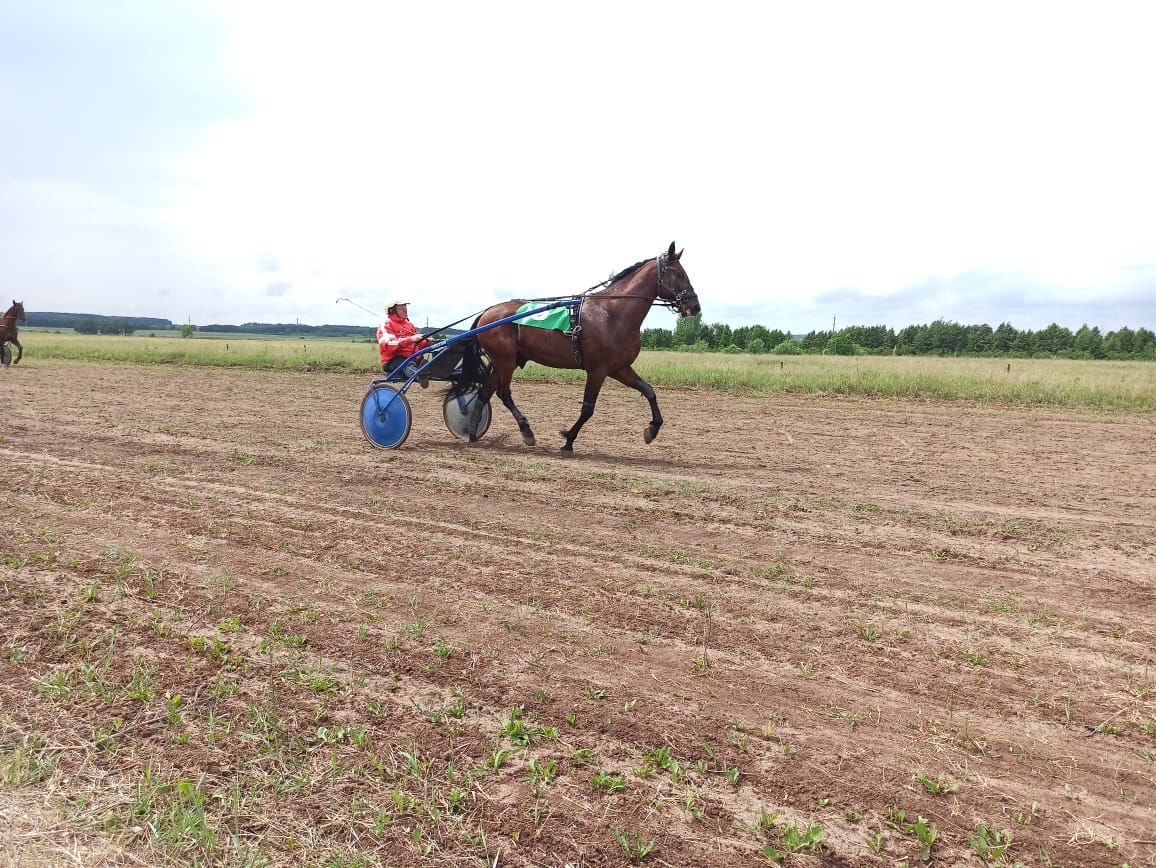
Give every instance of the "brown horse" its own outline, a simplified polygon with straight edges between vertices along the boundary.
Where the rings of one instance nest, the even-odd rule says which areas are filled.
[[[700,313],[699,300],[679,260],[682,254],[672,242],[669,249],[655,258],[643,260],[619,272],[597,288],[578,295],[575,334],[510,323],[480,333],[466,343],[461,377],[450,389],[458,394],[477,388],[483,401],[475,402],[475,417],[480,416],[482,405],[496,393],[513,416],[527,446],[536,443],[530,424],[512,401],[511,382],[515,368],[530,360],[554,368],[583,368],[587,375],[580,415],[572,427],[559,433],[564,439],[562,454],[572,455],[573,444],[583,425],[593,414],[598,395],[608,376],[641,393],[648,400],[653,417],[643,436],[646,443],[654,441],[663,423],[653,388],[630,367],[640,353],[640,326],[654,303],[669,305],[684,317]],[[476,329],[514,314],[525,300],[511,300],[486,309],[473,324]],[[480,351],[487,353],[490,363],[487,367]]]
[[[0,352],[5,343],[13,343],[17,349],[17,356],[13,363],[17,365],[22,357],[22,346],[18,339],[17,322],[26,322],[26,317],[23,302],[13,300],[13,304],[0,318]]]

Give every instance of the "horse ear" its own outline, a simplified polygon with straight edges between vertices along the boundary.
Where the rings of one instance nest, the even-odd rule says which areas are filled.
[[[672,241],[667,252],[667,258],[675,258],[675,243]]]
[[[672,258],[676,261],[680,260],[681,256],[686,248],[682,248],[684,249],[678,251],[676,255]]]

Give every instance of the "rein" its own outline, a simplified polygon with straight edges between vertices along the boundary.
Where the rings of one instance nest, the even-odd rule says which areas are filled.
[[[662,280],[666,263],[666,254],[662,253],[655,258],[657,275],[658,288],[667,290],[673,298],[669,300],[656,295],[653,299],[642,296],[626,294],[609,294],[598,291],[610,288],[616,280],[613,276],[576,294],[560,296],[527,299],[528,302],[555,301],[576,298],[586,298],[592,296],[602,299],[632,299],[647,302],[679,312],[678,303],[686,296],[686,292],[675,292],[671,286],[667,286]]]
[[[426,332],[424,334],[427,338],[432,335],[439,334],[453,327],[474,317],[481,316],[479,315],[489,308],[485,308],[475,313],[469,314],[467,316],[447,325],[432,331]]]
[[[677,311],[674,302],[656,297],[652,299],[641,296],[624,294],[618,295],[595,293],[596,290],[609,286],[609,280],[595,285],[580,293],[560,296],[530,298],[523,301],[528,302],[542,302],[561,301],[578,298],[584,299],[592,295],[600,299],[632,299],[642,301],[647,301],[652,305],[656,304]],[[438,334],[479,315],[490,308],[487,307],[440,328],[424,333],[427,337]]]
[[[653,298],[627,294],[609,294],[598,291],[608,289],[616,282],[616,277],[612,276],[594,285],[579,293],[566,295],[525,299],[526,302],[548,302],[580,298],[576,319],[580,316],[581,303],[591,297],[602,299],[631,299],[646,302],[650,305],[664,307],[676,313],[682,313],[683,304],[690,290],[676,292],[672,286],[667,286],[663,281],[667,257],[665,252],[655,256],[658,290],[666,289],[673,299],[664,299],[657,294]],[[487,307],[440,328],[423,333],[426,338],[439,334],[485,312]],[[575,335],[582,326],[577,325]]]

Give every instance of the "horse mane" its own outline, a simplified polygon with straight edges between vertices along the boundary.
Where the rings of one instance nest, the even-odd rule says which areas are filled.
[[[604,289],[608,289],[614,284],[628,277],[654,258],[649,257],[625,268],[609,277],[596,291],[600,291]]]

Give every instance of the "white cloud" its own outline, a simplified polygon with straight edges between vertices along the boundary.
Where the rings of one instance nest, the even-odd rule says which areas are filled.
[[[1108,321],[1114,298],[1135,297],[1152,275],[1128,269],[1156,260],[1149,208],[1156,195],[1156,128],[1146,107],[1156,64],[1146,42],[1153,16],[1143,4],[793,4],[592,3],[572,10],[534,4],[248,3],[218,5],[228,49],[212,68],[247,111],[219,115],[194,146],[170,155],[178,177],[150,218],[172,247],[198,264],[200,320],[334,321],[336,296],[351,296],[374,309],[393,290],[416,296],[414,314],[444,322],[506,295],[548,295],[580,290],[674,240],[688,249],[684,262],[701,295],[707,318],[815,329],[830,323],[832,291],[850,290],[865,321],[876,311],[900,318],[911,308],[886,303],[922,286],[950,318],[967,320],[976,309],[958,289],[961,275],[990,274],[1024,288],[1022,312],[1046,319],[1050,299],[1073,305],[1090,321]],[[269,294],[270,263],[276,263],[280,294]]]

